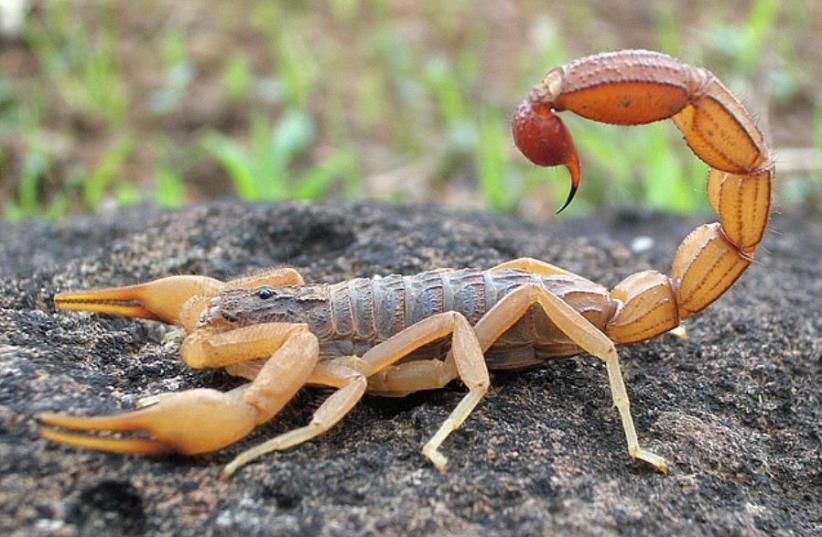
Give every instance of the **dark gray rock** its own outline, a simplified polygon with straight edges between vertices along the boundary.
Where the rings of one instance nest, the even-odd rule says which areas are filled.
[[[304,391],[281,415],[237,446],[203,457],[136,458],[63,448],[40,441],[34,417],[41,412],[108,413],[131,406],[139,396],[200,386],[228,389],[238,382],[221,372],[187,370],[177,358],[177,343],[163,341],[169,329],[157,323],[75,313],[55,313],[50,301],[56,291],[131,283],[169,274],[196,273],[229,278],[274,265],[295,265],[312,281],[329,281],[378,273],[409,273],[440,266],[486,266],[524,255],[542,258],[610,286],[631,272],[652,267],[668,270],[674,248],[696,221],[643,215],[536,225],[488,215],[427,207],[390,207],[374,204],[249,206],[224,202],[174,213],[138,208],[115,214],[17,226],[0,225],[0,533],[7,535],[220,535],[564,534],[819,535],[822,528],[820,321],[822,221],[818,215],[776,219],[753,265],[726,297],[688,322],[689,340],[666,336],[621,350],[623,366],[641,442],[672,462],[671,474],[662,476],[627,457],[620,423],[611,405],[604,368],[592,358],[561,359],[539,370],[493,376],[491,392],[463,428],[443,446],[451,461],[447,473],[436,472],[418,451],[461,397],[461,385],[399,399],[367,397],[343,423],[314,442],[251,464],[228,483],[218,481],[220,468],[242,449],[304,423],[326,392]],[[655,246],[634,256],[627,246],[636,235],[651,235]]]

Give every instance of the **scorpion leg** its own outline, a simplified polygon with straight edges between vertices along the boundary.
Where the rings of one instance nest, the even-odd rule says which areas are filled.
[[[613,401],[620,415],[627,443],[629,454],[633,457],[647,462],[663,473],[667,472],[667,463],[663,458],[640,447],[638,441],[629,406],[629,401],[620,369],[617,352],[614,343],[603,333],[572,307],[556,296],[540,286],[527,284],[509,293],[481,318],[474,328],[483,351],[487,350],[497,339],[527,312],[532,305],[539,304],[546,315],[558,328],[585,351],[605,362]]]
[[[265,364],[266,359],[255,359],[228,365],[223,368],[228,374],[249,380],[254,380],[259,372]]]
[[[298,270],[288,267],[281,267],[272,269],[246,277],[230,280],[225,284],[229,287],[234,288],[251,289],[262,286],[268,286],[277,287],[303,285],[304,281]]]
[[[328,397],[314,413],[311,422],[307,425],[280,435],[241,453],[224,468],[222,476],[225,480],[235,473],[239,468],[268,453],[287,449],[315,438],[329,429],[337,423],[359,402],[366,390],[367,378],[360,372],[344,365],[345,358],[318,363],[306,383],[315,385],[335,387],[339,389]]]
[[[449,355],[447,360],[436,359],[416,360],[386,367],[368,378],[367,393],[385,397],[402,397],[418,391],[440,389],[459,377],[452,355]],[[252,360],[226,366],[225,370],[231,375],[253,380],[259,372],[265,360]],[[333,362],[359,371],[363,369],[363,360],[355,355],[334,359]],[[306,384],[321,387],[329,384],[309,380]]]
[[[91,436],[61,432],[46,427],[41,434],[47,439],[60,443],[104,451],[137,454],[159,454],[173,451],[189,455],[213,451],[233,443],[245,436],[254,428],[275,416],[307,381],[319,360],[319,345],[317,339],[302,325],[298,325],[280,342],[275,340],[270,351],[270,357],[252,382],[225,393],[210,389],[197,389],[165,395],[154,405],[124,414],[102,417],[76,417],[50,413],[40,417],[40,422],[49,427],[61,427],[74,431],[145,432],[150,437],[118,438]]]
[[[367,351],[363,356],[358,368],[369,378],[426,344],[448,336],[452,336],[452,348],[453,360],[460,378],[469,391],[445,421],[429,442],[423,447],[422,452],[439,470],[445,469],[448,459],[437,450],[439,446],[449,434],[458,428],[486,393],[490,383],[488,372],[483,355],[473,330],[465,317],[458,312],[450,311],[429,317],[409,327]]]
[[[524,257],[508,261],[489,269],[494,272],[509,269],[518,269],[532,274],[541,276],[562,275],[572,274],[566,270],[546,262],[536,259],[528,257]]]
[[[262,323],[219,333],[212,333],[205,329],[196,329],[183,340],[180,353],[182,360],[192,369],[213,368],[233,368],[229,374],[253,380],[266,363],[267,358],[257,358],[263,356],[268,356],[285,342],[296,331],[305,330],[305,325],[286,323]],[[136,402],[136,408],[144,408],[158,403],[166,397],[175,395],[176,391],[143,397]],[[235,373],[249,369],[245,364],[253,364],[253,374]]]
[[[436,359],[416,360],[386,367],[368,378],[367,393],[385,397],[403,397],[418,391],[440,389],[459,377],[453,358],[450,354],[447,360]],[[226,366],[225,369],[229,374],[250,380],[254,380],[265,361],[256,359]],[[334,362],[358,370],[362,369],[362,359],[355,356],[336,358]],[[310,380],[307,385],[325,386],[328,384],[316,383]]]
[[[425,360],[416,360],[385,368],[368,378],[368,392],[387,397],[402,397],[415,392],[442,388],[460,376],[453,357],[450,353],[446,360],[435,359]]]

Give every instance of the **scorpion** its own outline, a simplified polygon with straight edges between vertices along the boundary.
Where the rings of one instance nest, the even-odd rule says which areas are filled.
[[[515,259],[489,269],[439,269],[415,275],[359,278],[335,284],[306,284],[294,268],[281,268],[226,282],[203,276],[171,276],[140,285],[55,294],[57,309],[105,313],[174,323],[185,332],[179,356],[191,368],[220,368],[249,382],[227,392],[204,388],[155,395],[139,400],[134,411],[110,416],[82,417],[54,413],[40,416],[43,438],[63,444],[109,452],[150,455],[174,452],[190,455],[212,452],[234,443],[274,417],[304,385],[334,390],[315,411],[309,423],[242,452],[223,469],[223,478],[264,454],[310,441],[339,422],[368,393],[393,397],[443,387],[458,378],[468,390],[421,451],[437,469],[445,469],[448,460],[439,449],[448,436],[462,425],[489,389],[489,370],[521,370],[538,366],[552,359],[586,352],[605,363],[612,398],[621,420],[629,455],[664,473],[669,469],[665,458],[639,446],[615,345],[634,343],[668,332],[721,296],[750,264],[768,222],[774,165],[760,130],[734,95],[707,69],[690,66],[664,54],[638,49],[592,55],[550,70],[517,109],[511,125],[515,144],[530,162],[543,166],[565,165],[572,187],[563,208],[571,202],[580,183],[579,159],[570,134],[556,113],[567,109],[590,120],[619,125],[636,125],[671,118],[695,155],[708,165],[707,195],[720,221],[700,226],[690,233],[675,252],[670,276],[650,269],[628,276],[611,291],[571,272],[532,258]]]

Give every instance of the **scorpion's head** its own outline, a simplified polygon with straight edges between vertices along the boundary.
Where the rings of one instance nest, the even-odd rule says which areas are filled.
[[[282,288],[266,286],[261,286],[256,288],[227,288],[211,299],[201,319],[201,324],[223,330],[266,322],[278,322],[289,321],[288,297],[292,295]]]

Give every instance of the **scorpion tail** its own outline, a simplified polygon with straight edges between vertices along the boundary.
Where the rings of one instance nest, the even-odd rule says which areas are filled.
[[[627,50],[585,57],[553,69],[534,87],[514,118],[513,128],[516,145],[529,160],[539,165],[565,164],[571,172],[573,188],[576,154],[567,132],[555,115],[556,111],[568,110],[593,121],[617,125],[639,125],[666,119],[672,120],[695,155],[710,167],[707,183],[709,201],[720,221],[698,227],[683,242],[675,253],[670,276],[653,271],[644,271],[628,277],[613,290],[611,295],[623,304],[606,326],[606,334],[616,343],[628,343],[644,340],[674,328],[684,319],[702,310],[723,294],[748,267],[767,227],[770,211],[774,166],[765,138],[739,100],[709,70],[684,64],[668,55],[642,50]]]
[[[556,214],[562,212],[572,201],[580,184],[581,177],[579,159],[571,136],[564,124],[551,107],[543,103],[534,102],[529,98],[522,102],[516,111],[512,124],[512,130],[515,143],[522,153],[533,163],[540,166],[547,166],[564,165],[569,171],[571,182],[571,189],[565,202]]]

